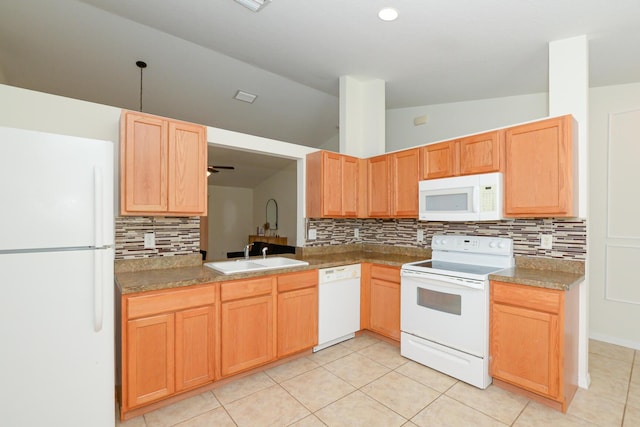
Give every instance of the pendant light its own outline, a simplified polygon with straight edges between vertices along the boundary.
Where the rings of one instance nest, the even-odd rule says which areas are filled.
[[[140,69],[140,104],[139,111],[142,112],[143,91],[143,70],[147,67],[147,63],[143,61],[139,60],[135,62],[137,63],[136,64]]]

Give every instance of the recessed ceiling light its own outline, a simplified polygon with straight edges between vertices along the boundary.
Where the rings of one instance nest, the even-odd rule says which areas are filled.
[[[238,90],[234,96],[234,99],[245,102],[249,103],[253,103],[257,97],[258,96],[241,90]]]
[[[257,12],[263,8],[271,2],[271,0],[235,0],[236,2],[253,11],[253,12]]]
[[[382,9],[381,9],[378,14],[379,18],[384,21],[393,21],[398,18],[398,11],[395,9],[390,7],[386,7]]]

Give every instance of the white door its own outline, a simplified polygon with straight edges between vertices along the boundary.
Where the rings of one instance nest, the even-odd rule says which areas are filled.
[[[590,136],[588,247],[589,303],[589,337],[631,347],[640,348],[640,290],[637,278],[638,259],[640,259],[640,202],[638,188],[640,173],[637,162],[640,157],[640,146],[638,138],[640,134],[640,88],[621,87],[617,88],[604,88],[593,91],[595,97],[591,107]]]

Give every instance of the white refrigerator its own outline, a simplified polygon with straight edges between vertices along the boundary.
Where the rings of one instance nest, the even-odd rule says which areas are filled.
[[[32,426],[115,426],[114,381],[114,305],[113,270],[114,248],[114,211],[113,207],[114,143],[10,128],[0,128],[0,407],[0,424],[13,427]]]

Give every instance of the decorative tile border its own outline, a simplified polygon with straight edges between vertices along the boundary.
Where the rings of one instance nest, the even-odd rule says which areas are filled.
[[[307,219],[306,229],[315,228],[317,232],[317,239],[306,241],[305,246],[311,247],[331,245],[339,245],[360,243],[429,248],[433,235],[440,234],[448,234],[505,237],[514,239],[514,255],[586,260],[586,219],[573,219],[546,218],[544,219],[510,219],[501,221],[479,222],[424,222],[411,219]],[[539,234],[553,234],[553,251],[539,248]],[[424,232],[424,241],[419,244],[416,240],[418,228]],[[354,236],[356,227],[359,231],[359,239]]]
[[[200,217],[116,217],[115,226],[115,259],[149,258],[199,253],[200,245]],[[156,236],[156,249],[144,249],[144,233],[154,232]]]

